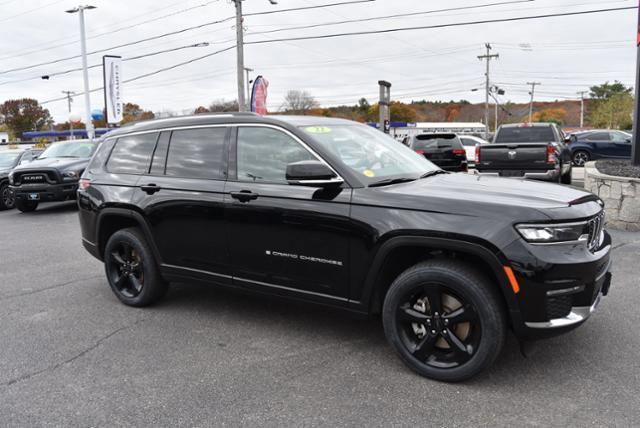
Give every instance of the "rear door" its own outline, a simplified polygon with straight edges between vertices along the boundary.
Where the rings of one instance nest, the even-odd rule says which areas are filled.
[[[346,304],[348,295],[348,267],[351,188],[328,189],[288,184],[285,175],[287,163],[319,159],[297,136],[277,126],[238,126],[236,144],[231,147],[230,177],[225,190],[226,215],[229,226],[229,248],[235,283],[253,289],[326,301],[336,304]]]
[[[165,272],[191,276],[196,278],[225,283],[230,282],[229,260],[226,244],[226,231],[224,220],[223,194],[227,171],[226,163],[230,128],[223,126],[202,126],[204,127],[183,128],[162,132],[148,173],[141,177],[137,183],[138,188],[133,203],[143,209],[152,230],[154,238],[162,259],[162,267]]]

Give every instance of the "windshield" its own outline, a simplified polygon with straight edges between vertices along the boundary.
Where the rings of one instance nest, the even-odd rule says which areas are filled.
[[[516,143],[539,142],[551,142],[555,141],[555,137],[551,127],[542,127],[538,126],[536,127],[530,126],[532,127],[509,127],[500,129],[496,137],[495,143]]]
[[[412,145],[413,150],[422,150],[453,149],[462,149],[462,144],[459,139],[455,134],[432,134],[428,135],[417,135]]]
[[[365,125],[353,124],[355,125],[307,126],[301,128],[310,134],[328,150],[334,154],[342,163],[360,176],[365,183],[369,184],[390,178],[409,178],[416,179],[427,172],[440,169],[439,168],[407,147],[382,132]]]
[[[3,152],[5,153],[0,152],[0,169],[10,168],[13,167],[17,159],[20,155],[20,153],[18,152]]]
[[[61,157],[90,158],[93,153],[97,144],[87,141],[75,141],[73,142],[62,142],[54,143],[47,148],[39,157],[38,159]]]

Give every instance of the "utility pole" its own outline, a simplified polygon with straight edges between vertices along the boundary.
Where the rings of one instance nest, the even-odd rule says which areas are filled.
[[[489,103],[490,81],[490,63],[491,59],[498,59],[500,54],[491,54],[490,52],[492,48],[489,42],[485,44],[486,51],[485,55],[478,56],[478,59],[482,61],[486,59],[486,71],[485,75],[486,79],[485,94],[485,139],[489,139]]]
[[[379,87],[379,116],[380,130],[389,135],[390,129],[389,125],[390,121],[390,114],[389,110],[390,98],[390,91],[391,83],[383,80],[378,81]]]
[[[633,165],[640,167],[640,129],[639,131],[640,123],[640,10],[639,8],[637,36],[637,63],[636,74],[635,97],[634,122],[633,127],[633,139],[631,159]]]
[[[73,101],[72,95],[76,94],[75,93],[74,91],[61,91],[62,93],[66,95],[68,106],[69,119],[68,119],[70,126],[70,138],[73,139],[73,123],[70,118],[71,112],[71,105]]]
[[[81,5],[77,7],[66,11],[68,13],[79,13],[80,33],[82,64],[83,71],[84,89],[85,115],[87,136],[91,140],[93,140],[95,135],[91,114],[91,108],[89,84],[86,47],[85,25],[84,16],[84,11],[87,10],[95,9],[95,6],[87,5]]]
[[[237,68],[237,80],[238,102],[238,108],[240,112],[246,111],[245,102],[245,96],[244,92],[245,90],[244,73],[243,32],[242,0],[233,0],[236,8],[236,30]]]
[[[580,91],[576,94],[580,95],[581,106],[580,117],[580,128],[583,128],[584,126],[584,95],[588,92],[586,91]]]
[[[531,85],[532,86],[531,93],[530,91],[531,98],[529,112],[529,123],[532,123],[533,109],[534,97],[535,91],[535,87],[542,84],[539,82],[527,82],[527,85]]]
[[[249,112],[251,109],[251,81],[249,75],[250,72],[254,71],[252,68],[244,67],[244,69],[246,73],[246,91],[247,97],[246,99],[248,108],[247,109]]]

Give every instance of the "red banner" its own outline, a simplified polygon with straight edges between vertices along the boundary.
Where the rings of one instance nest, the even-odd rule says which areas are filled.
[[[263,115],[267,115],[267,108],[266,104],[267,96],[267,89],[269,84],[267,80],[260,75],[255,80],[253,86],[251,97],[251,111]]]

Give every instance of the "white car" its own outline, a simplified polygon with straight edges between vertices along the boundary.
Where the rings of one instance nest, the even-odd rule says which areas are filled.
[[[470,135],[458,135],[465,149],[468,162],[471,165],[475,165],[476,158],[475,157],[475,148],[477,144],[490,144],[485,140],[481,139],[481,138]]]

